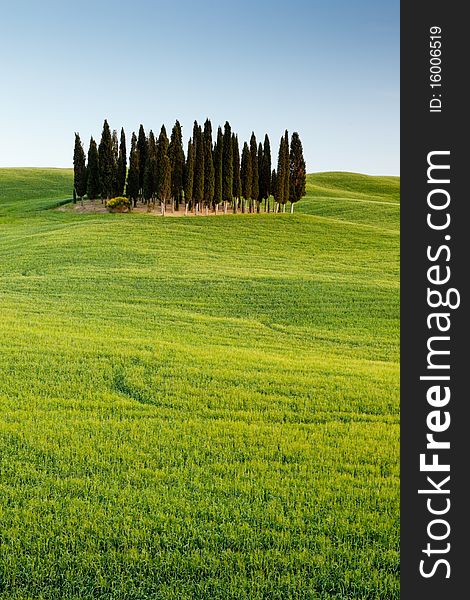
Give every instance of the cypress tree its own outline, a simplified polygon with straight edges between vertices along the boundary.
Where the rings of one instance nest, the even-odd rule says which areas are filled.
[[[201,126],[200,128],[199,124],[196,128],[195,149],[194,183],[193,184],[193,198],[195,203],[201,207],[204,200],[204,146]]]
[[[284,160],[283,158],[284,166],[284,170],[285,176],[284,181],[283,204],[283,212],[285,212],[285,205],[289,199],[290,189],[290,170],[289,147],[289,139],[287,129],[284,136]]]
[[[261,195],[263,199],[267,202],[268,212],[269,210],[269,197],[272,189],[271,186],[271,156],[270,143],[268,135],[266,134],[264,139],[263,156],[262,167],[261,171],[260,180]]]
[[[257,207],[259,213],[260,210],[260,205],[263,198],[263,187],[262,183],[263,165],[263,147],[260,141],[258,148],[258,179],[259,183],[258,188]]]
[[[133,202],[134,208],[136,205],[139,192],[139,174],[140,170],[139,157],[139,152],[137,146],[137,138],[134,132],[133,132],[131,140],[131,147],[129,161],[129,168],[126,191],[127,197]]]
[[[176,210],[179,210],[179,205],[182,200],[183,192],[183,176],[185,159],[183,147],[181,126],[178,120],[177,120],[172,130],[168,152],[171,170],[171,196],[175,204]]]
[[[156,152],[157,173],[156,186],[156,191],[155,189],[156,197],[162,201],[161,192],[161,187],[163,183],[164,175],[165,163],[165,159],[168,155],[169,143],[167,135],[165,126],[162,125],[158,140]]]
[[[139,128],[137,147],[138,152],[139,156],[139,190],[141,195],[143,195],[144,176],[147,160],[147,140],[145,132],[142,123]]]
[[[212,142],[212,126],[210,120],[206,119],[204,126],[203,136],[204,150],[204,203],[206,206],[210,206],[214,200],[215,180],[215,172],[212,151],[213,153]]]
[[[223,172],[223,136],[221,126],[218,127],[217,140],[214,149],[214,162],[215,174],[214,197],[214,201],[217,206],[222,202]]]
[[[123,196],[126,181],[127,171],[127,159],[126,142],[125,133],[123,128],[121,128],[119,150],[117,164],[117,177],[116,196]]]
[[[85,153],[78,133],[75,133],[75,140],[73,161],[74,167],[74,188],[77,198],[78,196],[83,204],[83,197],[86,193],[87,185],[87,173]]]
[[[291,203],[291,212],[293,212],[295,202],[299,201],[306,193],[306,166],[303,154],[302,144],[299,137],[298,132],[293,132],[291,140],[289,163],[290,178],[289,199]]]
[[[187,158],[185,167],[184,176],[184,196],[185,200],[186,208],[191,204],[193,197],[194,170],[195,155],[194,154],[194,147],[191,137],[188,143]]]
[[[275,196],[276,192],[277,180],[277,174],[275,169],[273,169],[271,175],[271,195]]]
[[[160,185],[160,198],[164,204],[170,200],[171,196],[171,174],[172,176],[170,159],[167,155],[163,157],[162,173],[162,177]]]
[[[285,184],[286,175],[285,162],[285,141],[284,136],[282,136],[280,142],[278,157],[277,173],[276,177],[275,198],[277,204],[280,205],[284,204]]]
[[[235,213],[237,208],[237,203],[240,199],[241,193],[240,163],[240,155],[239,150],[238,137],[236,134],[232,134],[232,145],[233,167],[233,186],[234,208]]]
[[[100,195],[101,190],[100,185],[99,164],[98,151],[96,143],[93,137],[91,137],[88,153],[88,169],[87,194],[88,198],[94,200]]]
[[[252,182],[251,197],[253,201],[257,201],[259,192],[259,175],[258,171],[257,144],[256,137],[253,131],[252,133],[250,143],[250,151],[252,167]]]
[[[118,139],[117,130],[113,130],[112,134],[113,156],[113,196],[118,196],[118,178],[119,180],[118,171],[119,149],[119,144]]]
[[[244,199],[242,206],[242,212],[245,212],[245,202],[249,200],[252,196],[252,164],[250,151],[247,142],[245,142],[243,148],[242,152],[241,165],[241,192]]]
[[[114,158],[113,143],[109,126],[106,119],[104,122],[101,139],[98,150],[101,188],[101,194],[102,198],[109,199],[112,195],[114,191]]]
[[[222,157],[222,198],[225,203],[232,201],[233,193],[233,163],[232,140],[232,136],[230,124],[226,120],[224,127]]]
[[[149,134],[146,152],[146,163],[144,173],[143,198],[150,206],[150,201],[155,202],[158,172],[157,167],[156,146],[155,139],[152,129]]]

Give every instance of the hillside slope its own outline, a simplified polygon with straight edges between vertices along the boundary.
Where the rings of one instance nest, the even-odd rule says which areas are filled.
[[[186,219],[158,218],[143,214],[78,214],[50,209],[70,195],[71,171],[0,170],[0,339],[0,414],[1,514],[0,599],[16,600],[60,598],[82,600],[134,599],[281,600],[298,598],[391,600],[399,598],[399,266],[397,181],[346,174],[309,175],[309,193],[292,215],[232,215]]]

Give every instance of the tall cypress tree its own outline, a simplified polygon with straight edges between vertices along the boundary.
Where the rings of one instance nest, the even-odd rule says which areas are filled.
[[[119,144],[118,139],[117,130],[113,130],[112,135],[113,157],[113,195],[116,196],[118,195],[118,178],[119,180],[118,171],[119,149]]]
[[[262,179],[263,171],[263,147],[260,141],[258,145],[258,183],[259,181],[258,188],[258,192],[257,205],[258,213],[260,210],[260,205],[263,199],[263,183]]]
[[[250,151],[247,142],[245,142],[243,147],[241,161],[241,192],[244,199],[242,206],[242,213],[245,209],[245,202],[252,198],[252,163]]]
[[[260,178],[261,197],[267,201],[269,211],[269,196],[271,192],[271,156],[270,143],[268,135],[266,134],[264,139],[263,156],[262,166]]]
[[[98,150],[101,188],[101,198],[110,199],[114,192],[114,155],[112,138],[109,126],[106,119],[104,122],[101,139]]]
[[[137,146],[137,138],[134,132],[133,132],[131,140],[131,147],[129,161],[129,168],[126,191],[127,196],[133,203],[134,207],[136,206],[139,193],[139,174],[140,170],[139,157],[139,152]]]
[[[204,203],[206,206],[210,206],[214,200],[215,178],[215,172],[213,159],[212,136],[212,127],[210,119],[206,119],[204,126],[203,136],[204,150]]]
[[[286,178],[285,155],[285,140],[283,135],[280,141],[278,156],[277,172],[276,177],[275,199],[277,204],[281,205],[285,203],[285,182]]]
[[[157,171],[156,190],[156,197],[162,200],[161,195],[161,187],[163,183],[164,175],[165,163],[165,159],[168,155],[169,143],[167,135],[165,126],[162,125],[158,140],[157,148],[156,153]]]
[[[98,151],[96,143],[93,137],[91,137],[88,153],[88,166],[87,194],[88,198],[94,200],[100,195],[101,189],[100,185],[99,164]]]
[[[302,144],[299,136],[297,132],[293,132],[291,140],[290,153],[290,188],[289,199],[291,203],[291,212],[293,212],[295,202],[299,201],[306,194],[306,166],[303,154]]]
[[[214,164],[215,174],[214,197],[214,201],[217,206],[222,202],[223,173],[223,136],[221,127],[219,125],[217,135],[217,140],[214,149]]]
[[[275,169],[273,169],[271,175],[271,193],[274,197],[276,195],[277,179],[277,174]]]
[[[251,197],[254,201],[258,201],[259,187],[259,174],[258,170],[257,143],[255,135],[253,131],[250,140],[250,151],[252,167],[252,184]]]
[[[186,207],[191,204],[193,197],[194,170],[195,155],[194,152],[194,147],[191,137],[188,142],[187,157],[184,173],[184,195]]]
[[[195,151],[194,183],[193,184],[193,198],[195,203],[201,207],[204,200],[204,146],[201,126],[200,128],[199,124],[196,128]]]
[[[161,200],[163,204],[167,203],[171,197],[171,164],[169,156],[165,155],[162,159],[161,177],[159,195]]]
[[[284,137],[284,167],[285,177],[284,181],[283,204],[283,211],[285,211],[285,205],[289,199],[290,189],[290,170],[289,147],[289,141],[288,132],[286,129]]]
[[[83,204],[83,197],[86,193],[87,185],[87,173],[85,153],[78,133],[75,133],[75,140],[73,161],[74,167],[74,188],[76,196],[80,198],[80,199]]]
[[[168,152],[171,170],[171,196],[175,203],[176,210],[178,210],[183,194],[183,175],[185,159],[183,147],[181,126],[178,120],[177,120],[172,130]]]
[[[144,174],[143,198],[149,205],[151,200],[155,204],[158,172],[157,165],[157,154],[155,138],[152,129],[149,134],[146,151],[146,162]]]
[[[224,202],[231,202],[233,195],[233,167],[232,136],[230,124],[226,120],[224,127],[223,141],[222,158],[222,198]]]
[[[126,142],[125,133],[123,128],[121,128],[119,150],[118,158],[117,163],[117,179],[116,196],[123,196],[126,181],[127,171],[127,159]]]
[[[139,155],[139,192],[143,195],[144,176],[147,160],[147,139],[142,123],[139,128],[137,147]]]
[[[239,150],[238,137],[236,134],[232,134],[232,145],[233,167],[233,186],[234,208],[234,212],[236,212],[237,205],[237,201],[239,201],[241,196],[241,188],[240,165],[240,154]]]

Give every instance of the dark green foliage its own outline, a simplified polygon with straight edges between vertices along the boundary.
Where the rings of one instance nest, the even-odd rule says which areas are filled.
[[[271,193],[274,197],[276,195],[277,179],[277,174],[275,169],[272,170],[271,179]]]
[[[127,181],[126,193],[129,199],[133,201],[135,207],[139,193],[139,174],[140,170],[139,157],[139,153],[137,145],[137,138],[134,132],[131,139],[131,146],[129,162],[129,169]]]
[[[171,187],[171,196],[175,203],[176,211],[178,208],[183,196],[183,176],[185,159],[183,147],[181,126],[178,120],[177,120],[172,130],[170,142],[168,150],[168,154],[170,161]]]
[[[204,200],[204,145],[201,127],[195,123],[195,161],[194,172],[193,195],[193,201],[201,206]]]
[[[257,143],[255,134],[253,132],[250,139],[250,152],[251,158],[252,176],[252,180],[251,197],[254,201],[258,199],[259,189],[259,177],[258,168],[257,147]]]
[[[231,202],[233,193],[233,163],[232,140],[232,136],[230,124],[227,121],[224,126],[222,157],[222,198],[224,202]]]
[[[143,194],[144,200],[148,202],[155,201],[155,199],[157,188],[158,170],[157,165],[157,152],[154,134],[152,129],[149,134],[146,152],[146,164],[144,174],[144,179]]]
[[[165,203],[169,201],[171,197],[171,164],[170,159],[166,154],[162,160],[161,177],[159,193],[159,197],[162,202]]]
[[[280,141],[278,156],[278,160],[276,182],[275,192],[274,194],[276,202],[283,205],[286,201],[285,196],[285,181],[287,175],[285,165],[285,140],[283,135]]]
[[[223,166],[223,136],[221,126],[218,127],[217,140],[214,149],[214,159],[215,175],[214,198],[214,202],[219,205],[222,201],[222,186],[223,178],[222,180]]]
[[[241,195],[241,188],[240,165],[240,156],[238,138],[237,134],[232,134],[232,145],[233,167],[233,197],[238,200],[240,199]]]
[[[101,139],[98,150],[99,158],[99,165],[101,188],[101,196],[108,199],[113,196],[115,184],[114,174],[115,175],[113,143],[109,126],[106,119],[104,122]]]
[[[116,194],[118,196],[123,196],[126,181],[127,169],[127,157],[126,142],[125,133],[123,128],[121,128],[120,139],[119,152],[117,161]]]
[[[83,200],[83,196],[86,194],[87,184],[87,173],[85,153],[78,133],[75,133],[75,140],[73,161],[74,169],[74,189],[76,193],[76,196]]]
[[[194,146],[191,138],[188,143],[187,157],[185,166],[184,175],[184,191],[185,203],[188,204],[192,202],[193,196],[194,172],[194,163],[195,161]]]
[[[118,196],[118,171],[119,149],[119,144],[118,139],[117,130],[113,130],[112,134],[113,160],[113,196]]]
[[[300,200],[306,194],[306,166],[303,154],[302,144],[297,132],[293,132],[291,140],[290,153],[290,186],[289,199],[292,204]]]
[[[99,163],[98,151],[96,143],[93,137],[91,137],[88,153],[87,182],[87,194],[88,198],[93,200],[99,197],[101,190],[100,182]]]
[[[263,154],[262,167],[261,166],[259,181],[260,179],[260,196],[264,199],[268,199],[272,189],[271,184],[271,155],[270,142],[267,134],[266,133],[264,140]]]
[[[168,157],[169,141],[167,135],[165,126],[162,125],[158,140],[156,151],[157,174],[156,185],[156,189],[155,191],[156,197],[162,200],[161,195],[161,190],[163,182],[164,177],[165,161],[165,157]]]
[[[242,152],[241,165],[241,192],[245,200],[249,200],[252,196],[252,164],[250,151],[247,142],[245,142],[243,148]]]
[[[259,205],[263,198],[262,176],[263,170],[263,147],[260,141],[258,148],[258,183],[259,181],[258,190],[258,195],[257,199],[258,203],[258,209]]]
[[[147,140],[145,132],[142,123],[139,129],[137,147],[139,155],[139,189],[142,193],[144,182],[144,176],[147,160]]]
[[[284,136],[284,156],[283,160],[285,176],[284,181],[283,204],[287,203],[289,199],[290,189],[290,171],[289,148],[289,139],[287,129]]]
[[[212,145],[212,126],[210,120],[206,119],[204,126],[203,138],[204,148],[204,204],[209,207],[212,203],[214,198],[215,180],[215,172],[212,153],[213,152]]]

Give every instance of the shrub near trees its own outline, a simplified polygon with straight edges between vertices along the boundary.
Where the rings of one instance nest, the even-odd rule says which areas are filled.
[[[207,214],[211,208],[217,213],[222,202],[225,214],[230,204],[234,212],[271,212],[270,197],[274,196],[273,212],[284,212],[288,201],[293,212],[294,204],[305,195],[306,169],[301,140],[297,132],[293,133],[290,142],[287,130],[280,139],[277,168],[272,170],[271,146],[268,135],[258,145],[255,133],[241,146],[228,121],[218,129],[214,142],[211,120],[206,119],[203,129],[195,120],[185,157],[181,124],[176,120],[169,138],[163,124],[157,140],[151,129],[147,137],[142,124],[137,134],[132,132],[129,158],[127,154],[125,133],[122,127],[118,138],[117,129],[112,132],[106,119],[104,123],[99,146],[91,136],[87,158],[84,151],[79,134],[75,133],[74,158],[74,197],[83,201],[85,194],[92,200],[99,198],[108,205],[111,199],[127,196],[129,208],[138,206],[139,202],[146,205],[149,212],[159,202],[162,215],[168,206],[177,212],[183,203],[185,211]]]

